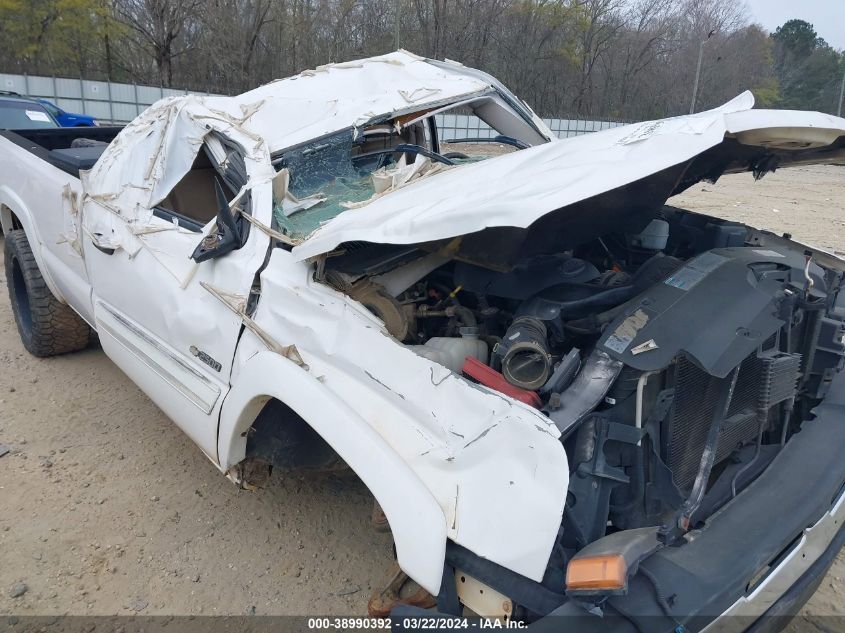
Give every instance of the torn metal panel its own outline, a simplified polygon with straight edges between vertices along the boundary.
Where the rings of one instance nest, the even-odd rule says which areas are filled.
[[[542,377],[524,384],[545,388],[552,358],[570,358],[542,397],[532,392],[490,389],[449,370],[498,348],[508,331],[498,325],[521,312],[522,301],[536,295],[482,294],[503,270],[490,261],[523,231],[502,231],[497,242],[483,228],[531,226],[554,246],[551,260],[526,258],[521,271],[539,270],[558,286],[565,262],[592,268],[577,284],[635,278],[652,258],[609,264],[603,258],[579,262],[562,243],[570,233],[537,220],[575,213],[592,231],[596,199],[625,221],[632,206],[657,204],[686,185],[730,171],[749,170],[759,175],[786,163],[843,160],[845,120],[820,114],[754,111],[748,93],[712,112],[639,124],[559,142],[534,114],[489,75],[449,62],[432,62],[401,51],[376,58],[323,66],[236,97],[184,97],[161,100],[123,130],[81,179],[24,155],[19,162],[50,184],[50,208],[40,200],[16,210],[53,290],[99,329],[104,350],[220,467],[241,482],[236,465],[246,457],[246,434],[262,407],[274,397],[307,422],[367,484],[388,516],[402,568],[434,594],[441,584],[447,539],[530,580],[542,580],[560,530],[569,481],[569,465],[561,440],[602,403],[625,366],[651,372],[668,366],[682,351],[715,376],[734,367],[760,343],[738,332],[774,332],[779,323],[768,296],[741,292],[727,307],[710,300],[691,303],[685,325],[698,318],[719,340],[666,338],[668,311],[655,312],[656,303],[593,315],[604,330],[603,350],[584,351],[547,348],[549,330],[539,321]],[[464,104],[519,151],[480,162],[437,154],[436,127],[423,124],[435,111]],[[708,280],[733,269],[729,280],[749,280],[747,261],[711,253],[694,258],[668,278],[652,268],[654,297],[678,310],[677,292],[702,295]],[[828,283],[816,264],[793,252],[790,271],[803,271],[807,295]],[[636,447],[651,417],[643,408],[645,378],[639,377],[634,432],[617,436]],[[490,264],[475,288],[465,288],[452,272],[476,264]],[[449,341],[439,364],[413,351],[423,339]],[[637,287],[632,283],[607,289],[615,301],[628,301]],[[749,253],[751,264],[787,257],[766,248]],[[586,297],[588,306],[607,308],[602,290]],[[327,255],[342,244],[349,268]],[[753,322],[729,314],[757,306]],[[180,206],[178,188],[196,175],[206,188],[188,183]],[[561,317],[573,300],[558,299],[554,319]],[[199,262],[192,258],[199,244],[207,245]],[[3,189],[0,203],[17,205]],[[719,311],[718,323],[700,305]],[[413,244],[412,248],[381,248],[386,244]],[[518,276],[500,287],[521,285]]]
[[[250,121],[250,129],[261,130],[272,153],[352,126],[356,127],[380,115],[415,111],[448,103],[499,88],[490,76],[473,74],[471,70],[457,64],[451,65],[438,64],[401,50],[385,55],[343,64],[331,64],[259,87],[237,98],[248,102],[265,100],[265,104]],[[538,143],[554,136],[542,122],[532,121]],[[514,103],[529,116],[527,108],[513,96]],[[374,91],[374,86],[390,87]]]
[[[318,195],[297,199],[287,190],[286,176],[277,174],[270,163],[271,153],[341,130],[354,129],[376,117],[394,115],[458,101],[462,98],[483,93],[502,108],[513,110],[524,132],[543,143],[552,135],[537,125],[523,105],[511,98],[515,105],[504,105],[505,91],[457,66],[442,67],[400,50],[385,56],[344,64],[334,64],[261,87],[237,97],[176,96],[158,101],[122,130],[85,177],[83,207],[91,207],[92,213],[83,213],[86,234],[100,247],[123,250],[133,256],[149,242],[149,227],[163,228],[153,211],[190,170],[204,143],[217,161],[226,167],[226,150],[218,138],[241,148],[251,178],[242,193],[271,180],[285,216],[292,216],[325,200]],[[419,157],[413,170],[383,174],[374,189],[365,196],[373,200],[439,168]],[[170,271],[182,280],[191,273],[177,265]],[[347,199],[344,208],[355,208],[363,199]],[[373,85],[390,86],[389,90],[373,91]],[[258,217],[267,226],[271,219]]]
[[[311,279],[310,268],[294,262],[289,252],[276,249],[261,277],[262,295],[253,320],[276,341],[295,341],[299,353],[327,394],[344,402],[390,445],[436,499],[446,519],[449,538],[496,562],[536,580],[541,580],[561,519],[568,480],[567,459],[554,423],[538,411],[467,380],[403,347],[388,335],[381,322],[354,300]],[[265,346],[257,337],[243,337],[238,354],[246,360]],[[405,571],[418,580],[418,570],[405,567]]]
[[[306,419],[308,423],[338,454],[361,479],[378,501],[389,521],[399,563],[414,579],[435,596],[439,590],[443,572],[447,535],[447,524],[440,506],[424,484],[407,465],[400,455],[345,401],[324,387],[325,382],[312,372],[306,372],[286,359],[266,350],[258,339],[247,330],[239,347],[235,381],[221,412],[220,442],[221,464],[232,465],[243,458],[246,446],[245,432],[270,397],[277,398]]]
[[[251,215],[243,212],[242,213],[243,218],[251,224],[272,238],[275,239],[284,244],[291,245],[295,244],[295,241],[288,236],[267,226]]]
[[[122,130],[87,175],[85,190],[87,201],[109,200],[108,208],[129,226],[144,226],[152,222],[153,210],[172,190],[191,168],[204,142],[209,138],[209,147],[214,155],[213,131],[242,148],[245,162],[249,163],[251,187],[270,180],[276,175],[269,162],[269,152],[262,138],[244,126],[253,113],[243,115],[237,101],[210,104],[200,97],[167,98],[155,104]]]
[[[363,241],[392,244],[412,244],[474,233],[490,227],[528,227],[542,217],[592,197],[639,180],[658,177],[663,170],[687,163],[715,147],[730,143],[733,136],[756,132],[751,138],[763,148],[782,139],[784,127],[792,128],[790,142],[803,137],[814,143],[820,138],[830,140],[845,136],[845,119],[819,113],[754,110],[752,93],[746,92],[719,108],[697,114],[624,126],[540,145],[440,173],[436,178],[421,179],[360,206],[355,213],[339,214],[292,251],[301,260],[332,251],[345,242]],[[800,154],[782,161],[845,162],[845,148],[801,158]],[[754,168],[744,162],[727,163],[728,172]],[[653,201],[659,206],[672,192],[670,187],[662,199]],[[696,180],[709,176],[705,173],[695,174]]]
[[[238,210],[248,192],[251,210],[257,222],[269,225],[272,206],[271,178],[274,174],[267,151],[238,127],[240,119],[247,115],[237,109],[228,120],[217,114],[200,122],[192,115],[205,113],[184,99],[177,105],[169,101],[154,107],[118,136],[91,171],[83,175],[83,250],[90,277],[96,323],[106,323],[106,310],[121,317],[109,323],[112,329],[101,338],[104,352],[217,463],[216,421],[230,384],[229,379],[243,321],[229,307],[207,291],[206,286],[225,289],[232,294],[247,297],[270,244],[270,236],[259,230],[250,231],[243,247],[217,259],[198,263],[190,257],[202,239],[216,229],[217,206],[199,205],[197,218],[211,217],[201,229],[183,227],[174,213],[172,221],[155,212],[155,199],[169,194],[169,183],[178,182],[190,170],[204,142],[216,160],[228,161],[214,142],[218,136],[241,148],[247,185],[233,195],[231,202]],[[189,397],[193,391],[183,378],[182,367],[190,367],[217,389],[222,396],[200,409]],[[151,354],[138,352],[133,345],[133,328],[166,345],[170,353],[155,359],[160,369],[147,360]]]
[[[241,318],[247,328],[251,331],[272,351],[304,368],[308,369],[294,345],[281,345],[273,339],[271,335],[262,328],[250,317],[245,313],[246,300],[244,296],[226,292],[216,288],[209,284],[202,282],[199,284]]]
[[[66,230],[63,237],[74,251],[80,256],[82,255],[82,249],[80,240],[81,236],[81,226],[79,208],[79,194],[74,189],[70,183],[66,183],[62,189],[62,197],[63,215],[65,219]]]

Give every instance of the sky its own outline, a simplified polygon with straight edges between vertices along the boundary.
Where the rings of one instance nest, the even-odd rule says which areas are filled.
[[[771,32],[788,20],[794,18],[801,19],[814,25],[816,32],[830,44],[834,49],[845,50],[845,0],[746,0],[753,22],[760,24],[766,29]]]

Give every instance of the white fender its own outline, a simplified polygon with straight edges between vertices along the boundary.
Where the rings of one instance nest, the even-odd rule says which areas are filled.
[[[6,235],[12,228],[12,213],[18,219],[27,237],[40,272],[52,294],[62,302],[66,302],[61,292],[54,281],[48,267],[44,261],[43,243],[29,210],[17,194],[6,185],[0,187],[0,227]]]
[[[394,450],[359,416],[344,402],[325,388],[314,376],[291,361],[273,352],[263,351],[250,358],[239,371],[237,379],[222,406],[218,443],[221,469],[225,471],[245,457],[246,432],[270,397],[282,401],[304,419],[338,454],[368,487],[385,513],[392,531],[400,567],[426,590],[435,595],[439,592],[443,570],[447,532],[445,516],[434,497]]]

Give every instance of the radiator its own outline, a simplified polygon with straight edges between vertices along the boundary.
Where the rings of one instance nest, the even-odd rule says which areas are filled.
[[[721,462],[742,445],[756,438],[761,424],[767,426],[771,407],[794,397],[800,362],[800,354],[790,354],[773,351],[751,354],[741,364],[735,388],[726,418],[721,424],[716,453],[716,463]],[[673,368],[675,396],[665,429],[664,458],[673,475],[674,484],[682,491],[689,491],[699,470],[702,454],[719,396],[717,380],[696,366],[684,356],[679,356]]]

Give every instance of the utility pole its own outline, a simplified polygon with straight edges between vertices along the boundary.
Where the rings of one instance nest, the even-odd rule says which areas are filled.
[[[400,47],[399,43],[400,35],[400,8],[401,0],[394,0],[394,42],[393,49],[397,51]]]
[[[843,76],[840,90],[839,103],[838,107],[837,116],[842,116],[843,102],[843,97],[845,97],[845,71],[843,71]]]
[[[695,110],[695,106],[700,76],[703,54],[703,47],[715,33],[715,29],[710,31],[705,39],[701,41],[699,48],[699,52],[695,76],[690,109],[689,114],[693,114]]]

